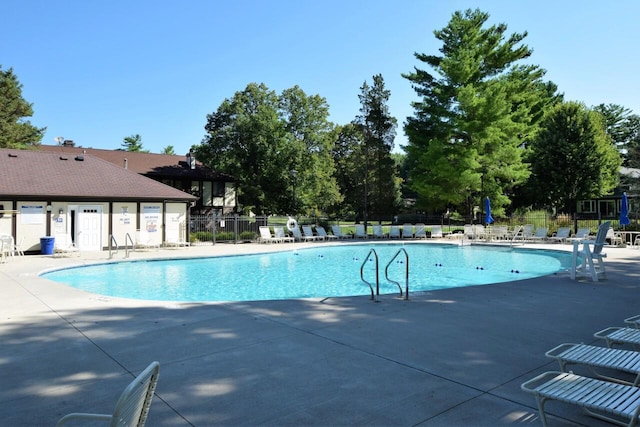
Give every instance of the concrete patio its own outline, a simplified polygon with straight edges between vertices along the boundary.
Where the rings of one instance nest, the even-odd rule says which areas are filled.
[[[599,282],[573,281],[564,273],[537,279],[413,294],[408,301],[385,295],[378,304],[362,297],[223,303],[172,303],[121,299],[91,294],[38,277],[46,269],[108,260],[105,252],[60,259],[39,255],[13,258],[0,266],[0,424],[10,426],[48,426],[70,411],[110,413],[123,387],[153,359],[161,363],[160,379],[148,422],[148,426],[283,425],[466,426],[541,425],[534,397],[519,390],[522,382],[545,370],[559,370],[556,362],[544,356],[544,352],[563,342],[605,344],[592,334],[609,326],[622,326],[624,318],[640,313],[640,250],[628,248],[606,248],[607,279]],[[132,258],[209,256],[286,249],[294,245],[222,245],[132,253]],[[577,407],[551,402],[547,404],[550,426],[584,425],[593,426],[610,425],[584,415]],[[570,250],[571,246],[547,244],[545,248]],[[581,366],[573,372],[588,373]]]

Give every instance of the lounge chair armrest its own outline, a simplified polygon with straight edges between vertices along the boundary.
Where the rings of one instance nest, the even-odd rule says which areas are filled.
[[[109,422],[113,419],[111,415],[102,414],[80,413],[72,413],[66,415],[60,419],[56,425],[56,427],[64,426],[68,422],[80,420],[89,421],[89,420],[96,421],[102,421]]]
[[[636,327],[640,327],[640,315],[636,315],[625,319],[625,323],[633,325]]]
[[[571,343],[563,343],[548,351],[544,354],[548,357],[557,359],[561,357],[562,354],[579,344]]]
[[[528,392],[533,393],[538,393],[537,389],[539,386],[544,384],[550,380],[564,373],[557,371],[547,371],[521,384],[521,389]]]
[[[607,328],[602,330],[595,333],[594,332],[594,337],[598,338],[605,339],[612,333],[621,329],[623,328],[619,327],[609,327]]]

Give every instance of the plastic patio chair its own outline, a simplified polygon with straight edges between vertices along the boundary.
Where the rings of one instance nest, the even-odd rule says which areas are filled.
[[[120,396],[112,415],[87,413],[73,413],[66,415],[59,420],[55,427],[60,427],[65,425],[70,422],[81,421],[109,421],[111,427],[132,426],[141,427],[145,425],[154,393],[157,384],[159,373],[159,363],[154,361],[128,385]]]

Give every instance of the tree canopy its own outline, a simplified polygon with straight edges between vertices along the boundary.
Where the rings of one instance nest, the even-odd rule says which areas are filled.
[[[200,145],[194,146],[193,150],[198,158],[210,167],[235,176],[238,181],[238,194],[240,205],[258,214],[310,212],[315,209],[323,209],[339,200],[340,196],[333,176],[334,166],[331,156],[333,124],[328,121],[329,110],[325,99],[317,95],[308,96],[297,86],[284,90],[280,96],[262,84],[250,83],[242,92],[236,92],[231,99],[225,99],[215,113],[208,114],[205,129],[207,134]]]
[[[348,125],[341,128],[334,150],[334,160],[338,170],[337,177],[341,190],[345,196],[345,205],[348,209],[348,213],[366,221],[369,214],[378,219],[398,210],[400,206],[400,183],[396,166],[391,154],[396,134],[397,120],[389,113],[388,101],[391,93],[385,87],[382,75],[373,75],[373,82],[371,86],[365,81],[360,88],[361,92],[358,96],[360,101],[360,114]]]
[[[418,195],[418,206],[426,210],[442,210],[449,207],[471,211],[485,196],[489,196],[497,214],[510,203],[510,194],[513,188],[526,181],[530,172],[523,160],[523,146],[535,132],[547,106],[557,101],[556,85],[542,80],[545,72],[537,66],[515,64],[531,55],[531,50],[522,43],[527,33],[515,33],[507,37],[507,26],[503,24],[484,27],[490,15],[477,9],[454,13],[448,25],[434,34],[443,44],[440,50],[441,56],[416,53],[415,57],[434,72],[417,68],[413,72],[402,75],[410,81],[420,100],[412,103],[414,115],[408,118],[404,128],[409,141],[406,148],[409,185]]]
[[[5,71],[0,64],[0,148],[26,148],[38,145],[43,137],[46,128],[38,128],[32,125],[26,118],[33,116],[32,104],[28,103],[22,96],[22,84],[20,84],[17,77],[14,73],[12,67]]]
[[[149,151],[143,149],[142,140],[141,136],[138,134],[134,134],[136,135],[131,135],[123,138],[122,146],[124,151],[135,152],[141,152],[148,153]]]
[[[544,205],[554,207],[558,212],[575,213],[577,200],[595,198],[609,193],[614,189],[618,182],[621,157],[610,137],[606,133],[606,126],[602,115],[595,111],[587,109],[582,103],[568,102],[557,105],[544,120],[541,131],[533,142],[531,159],[532,175],[529,185],[537,196],[538,201]]]

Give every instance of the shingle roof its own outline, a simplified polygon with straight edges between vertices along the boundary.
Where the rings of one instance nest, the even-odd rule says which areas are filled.
[[[124,168],[126,158],[126,168],[135,172],[149,176],[156,175],[160,176],[183,177],[187,177],[196,180],[203,179],[231,182],[236,181],[232,176],[219,172],[213,170],[205,166],[201,162],[196,162],[196,169],[190,169],[186,163],[186,156],[124,151],[120,150],[112,150],[85,148],[75,146],[55,145],[40,145],[39,149],[43,151],[73,155],[89,154]]]
[[[8,197],[13,198],[17,197],[32,198],[36,197],[101,199],[110,200],[163,200],[186,201],[197,200],[197,197],[161,183],[88,154],[71,154],[24,150],[0,149],[0,199]]]

